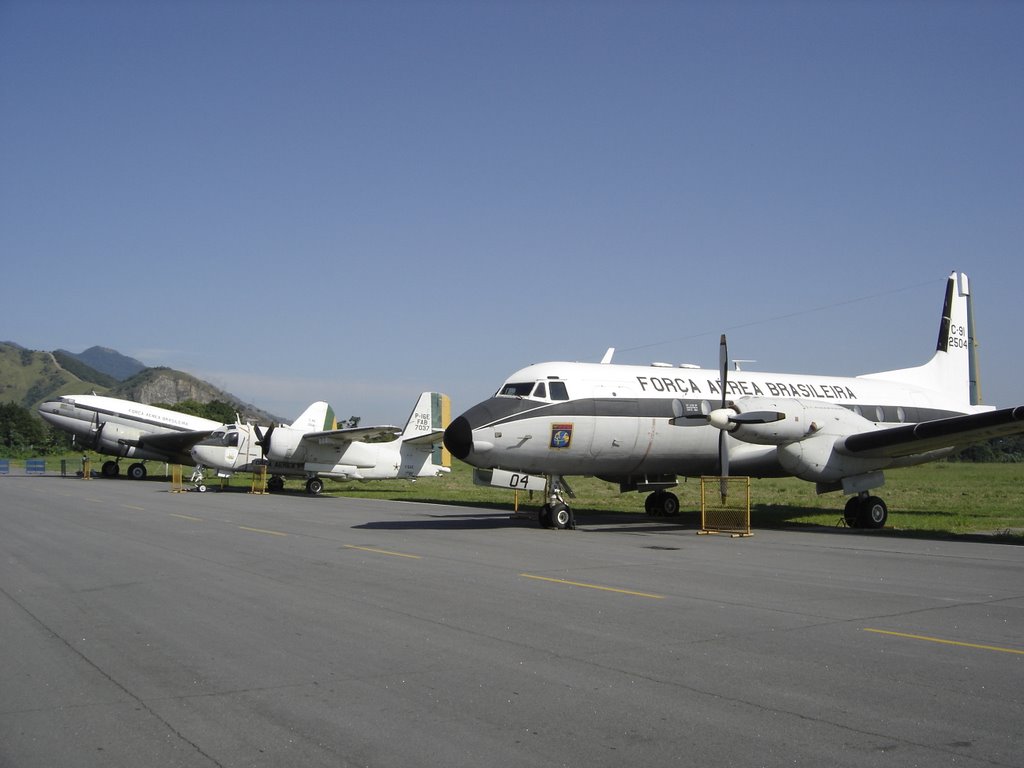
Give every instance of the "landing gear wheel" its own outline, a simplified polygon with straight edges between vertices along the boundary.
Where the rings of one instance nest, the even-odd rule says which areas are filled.
[[[673,493],[665,491],[656,491],[648,496],[645,501],[645,510],[648,515],[655,516],[675,516],[679,514],[680,508],[678,497]]]
[[[876,496],[854,496],[847,501],[844,512],[844,520],[848,527],[854,528],[879,529],[883,528],[887,520],[887,507],[883,500]]]
[[[644,503],[646,515],[654,516],[658,514],[657,493],[652,493],[647,496]]]
[[[572,516],[568,506],[564,504],[556,504],[550,507],[550,511],[551,527],[557,530],[561,530],[572,527]]]
[[[307,480],[306,487],[307,494],[318,495],[323,491],[324,485],[323,481],[318,477],[314,477]]]
[[[203,484],[199,484],[196,486],[196,490],[201,493],[205,493],[207,489],[207,486]]]
[[[873,495],[862,500],[861,509],[860,525],[865,528],[872,529],[879,529],[883,528],[887,520],[887,507],[882,499]]]
[[[145,465],[141,463],[133,463],[129,468],[127,473],[129,478],[136,480],[142,480],[146,478],[147,472]]]
[[[665,516],[675,516],[679,514],[680,508],[678,497],[674,494],[670,492],[663,492],[660,496],[659,500],[660,510],[661,514]]]
[[[861,503],[861,498],[857,496],[852,496],[846,503],[844,511],[844,520],[848,528],[855,528],[859,527]]]
[[[109,460],[103,463],[101,471],[103,477],[111,478],[119,476],[120,471],[119,466],[115,461]]]
[[[267,490],[274,493],[281,492],[284,488],[284,480],[279,476],[272,476],[267,482]]]

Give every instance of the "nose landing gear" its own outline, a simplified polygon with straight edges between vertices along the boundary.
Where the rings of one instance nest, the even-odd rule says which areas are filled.
[[[576,528],[574,516],[570,507],[562,498],[562,487],[572,496],[571,490],[561,476],[549,476],[548,481],[548,487],[546,491],[547,502],[540,510],[538,518],[541,527],[559,530]]]

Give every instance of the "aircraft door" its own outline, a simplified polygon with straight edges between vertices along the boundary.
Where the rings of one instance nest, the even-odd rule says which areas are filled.
[[[611,459],[620,460],[629,456],[635,448],[639,431],[639,416],[638,401],[634,393],[625,387],[616,385],[603,385],[598,388],[597,396],[594,401],[594,425],[589,454],[596,459]]]

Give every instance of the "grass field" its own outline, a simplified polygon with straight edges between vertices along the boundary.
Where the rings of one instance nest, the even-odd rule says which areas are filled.
[[[984,535],[997,541],[1024,544],[1024,464],[970,463],[941,462],[886,472],[886,485],[875,492],[889,505],[889,519],[883,534],[944,537],[951,536]],[[451,473],[443,477],[408,481],[340,482],[325,478],[325,495],[469,505],[511,510],[515,499],[511,491],[473,485],[470,467],[456,461]],[[791,478],[783,479],[753,479],[751,487],[751,521],[753,529],[798,526],[834,526],[840,523],[846,498],[839,494],[816,495],[813,484]],[[644,493],[619,494],[617,486],[593,478],[571,477],[569,481],[578,497],[571,504],[578,514],[630,513],[646,519],[643,507]],[[673,489],[680,499],[682,516],[666,520],[697,524],[699,505],[699,481],[689,479]],[[519,500],[521,509],[536,510],[543,502],[539,494],[522,494]],[[152,480],[166,482],[163,465],[151,461],[148,465]],[[251,474],[232,477],[229,488],[242,489],[251,486]],[[293,478],[286,481],[285,492],[304,493],[304,480]],[[81,454],[65,457],[71,474],[81,468]],[[58,471],[61,457],[48,457],[48,470]],[[11,461],[11,474],[23,474],[23,462]],[[92,455],[94,471],[103,463],[99,456]],[[210,477],[207,484],[216,489],[221,481]],[[186,484],[191,469],[184,468]]]

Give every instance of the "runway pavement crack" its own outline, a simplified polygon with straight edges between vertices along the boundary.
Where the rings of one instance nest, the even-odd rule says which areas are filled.
[[[48,634],[64,645],[67,649],[128,697],[144,711],[163,725],[172,733],[183,742],[190,745],[197,753],[219,768],[226,767],[155,711],[142,699],[99,666],[6,590],[0,587],[0,592]]]

